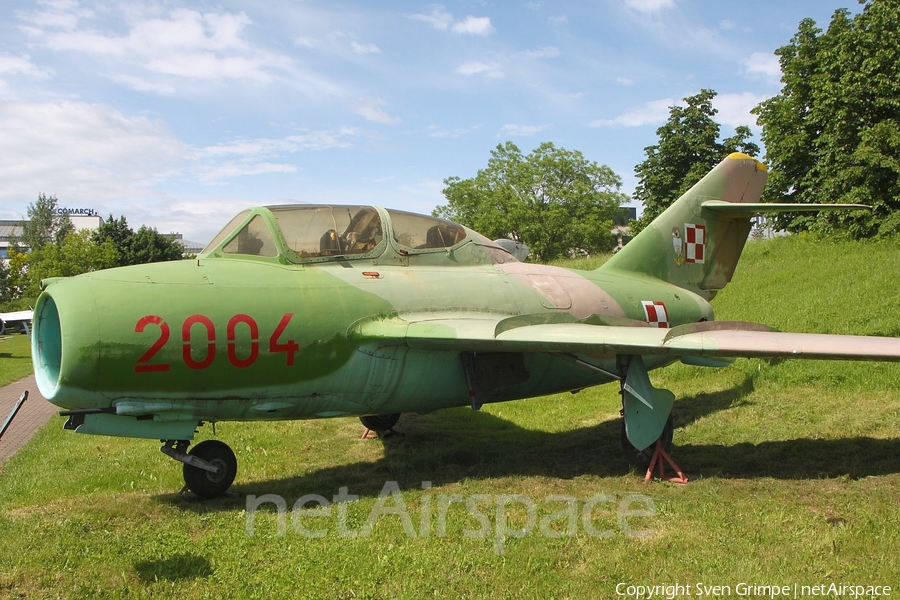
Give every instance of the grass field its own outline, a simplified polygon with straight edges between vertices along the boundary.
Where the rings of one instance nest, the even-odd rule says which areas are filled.
[[[30,348],[30,338],[23,334],[0,335],[0,386],[4,386],[29,375],[32,371]]]
[[[219,425],[216,436],[235,448],[240,468],[232,497],[204,503],[180,494],[181,469],[151,441],[82,436],[62,431],[60,422],[52,422],[0,470],[0,597],[371,598],[616,598],[630,586],[683,585],[695,597],[754,597],[739,585],[821,585],[900,586],[900,364],[839,362],[740,360],[724,370],[674,365],[652,374],[654,384],[676,392],[674,456],[692,479],[688,486],[644,481],[642,473],[632,471],[620,453],[619,397],[615,386],[485,407],[481,412],[461,409],[401,418],[401,436],[363,440],[356,419]],[[900,336],[900,251],[897,244],[826,242],[796,237],[749,244],[732,284],[714,302],[718,318],[760,321],[784,330]],[[306,514],[292,507],[305,495],[316,494],[330,500],[344,489],[359,499]],[[282,536],[273,502],[248,512],[248,496],[284,498],[287,513]],[[205,426],[199,439],[213,437]]]

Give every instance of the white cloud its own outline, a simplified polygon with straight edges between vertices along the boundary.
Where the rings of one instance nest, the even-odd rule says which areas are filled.
[[[372,98],[364,97],[359,99],[360,102],[355,109],[355,112],[370,121],[388,125],[399,123],[401,119],[393,117],[381,108],[386,104],[381,98]]]
[[[284,161],[285,155],[303,151],[315,151],[351,145],[345,138],[353,134],[354,130],[344,129],[337,131],[316,131],[290,135],[283,138],[263,138],[247,139],[241,138],[217,144],[192,149],[186,156],[188,172],[204,183],[216,183],[227,179],[271,173],[292,173],[298,171],[298,166]]]
[[[199,180],[206,183],[213,183],[226,179],[230,179],[242,176],[248,176],[272,173],[292,173],[297,171],[297,166],[283,163],[259,162],[226,161],[212,165],[204,165],[197,168],[196,173]]]
[[[603,119],[593,121],[588,125],[598,127],[614,126],[633,127],[662,124],[670,117],[670,106],[685,106],[684,101],[671,98],[665,98],[648,102],[623,113],[612,119]],[[746,92],[738,94],[733,93],[719,94],[713,100],[713,107],[718,111],[714,119],[718,123],[733,127],[740,125],[754,126],[757,118],[750,114],[750,110],[764,100],[766,96]]]
[[[505,124],[502,129],[504,135],[524,137],[536,135],[538,133],[547,129],[548,125],[529,125]]]
[[[177,174],[182,168],[189,147],[177,139],[165,123],[143,117],[127,117],[109,106],[71,102],[55,102],[39,103],[9,102],[0,104],[0,154],[16,159],[0,162],[0,180],[5,181],[0,191],[0,201],[6,203],[34,197],[40,191],[74,202],[103,202],[123,197],[146,197],[146,187],[161,177]]]
[[[454,20],[452,14],[446,11],[444,7],[440,5],[433,5],[430,14],[412,14],[409,18],[427,23],[436,29],[445,30],[450,27]]]
[[[156,57],[161,55],[242,50],[247,48],[240,35],[242,29],[252,22],[244,13],[202,14],[195,10],[177,9],[171,12],[168,19],[153,18],[138,23],[124,36],[108,36],[92,31],[80,30],[48,33],[48,46],[60,50],[75,50],[109,54],[116,56],[135,55],[141,57]]]
[[[625,6],[632,9],[645,13],[656,12],[663,9],[675,7],[675,0],[625,0]]]
[[[531,59],[552,58],[559,57],[561,53],[558,48],[550,46],[548,47],[540,47],[533,50],[527,50],[520,53],[521,56]]]
[[[302,48],[315,48],[319,46],[321,42],[319,39],[309,37],[301,36],[295,38],[294,41],[295,45]]]
[[[503,77],[503,73],[500,67],[497,63],[487,63],[478,61],[462,64],[454,70],[461,75],[469,76],[476,75],[483,75],[489,78],[498,78]]]
[[[359,54],[370,54],[381,53],[380,49],[377,45],[369,43],[368,44],[355,41],[351,42],[351,48],[354,53]]]
[[[56,51],[74,51],[111,57],[126,65],[137,66],[158,75],[217,81],[231,79],[248,80],[265,83],[273,80],[277,73],[287,72],[291,66],[291,59],[255,48],[242,38],[243,30],[252,23],[245,13],[201,13],[195,10],[175,9],[165,18],[150,18],[139,21],[124,35],[106,34],[93,29],[77,28],[79,18],[65,19],[31,18],[32,22],[46,28],[39,32],[39,42]],[[118,79],[124,81],[139,82],[132,70]],[[142,85],[131,85],[137,89],[152,89],[158,84],[146,82]]]
[[[432,124],[426,130],[426,135],[430,137],[445,138],[457,138],[472,132],[480,128],[478,125],[467,127],[448,129]]]
[[[0,54],[0,75],[16,75],[20,74],[28,76],[34,79],[46,79],[52,75],[52,70],[34,65],[31,61],[30,56],[26,54],[18,56],[14,56],[9,54]]]
[[[14,218],[38,192],[54,194],[67,203],[85,205],[105,212],[120,211],[122,202],[142,203],[155,202],[167,195],[155,189],[160,184],[176,182],[216,183],[231,178],[269,173],[297,172],[298,166],[285,160],[286,155],[301,151],[312,151],[349,145],[347,138],[356,132],[349,130],[303,132],[281,138],[238,139],[203,147],[193,147],[179,140],[166,123],[142,116],[128,116],[107,105],[67,102],[28,103],[24,102],[0,102],[0,155],[16,158],[0,162],[0,179],[5,183],[0,189],[0,210]],[[139,209],[134,216],[153,212]]]
[[[477,35],[488,35],[496,31],[491,24],[489,17],[482,17],[468,16],[464,19],[460,20],[456,20],[442,5],[433,5],[429,14],[417,14],[409,15],[409,18],[424,22],[439,30],[448,30],[454,33],[460,34]]]
[[[27,32],[41,31],[47,28],[67,30],[73,30],[77,28],[79,20],[91,17],[95,14],[91,10],[81,7],[75,0],[61,0],[54,2],[44,2],[45,9],[38,11],[15,11],[16,16],[22,21],[31,25],[23,27]]]
[[[768,97],[764,95],[754,94],[750,92],[745,92],[738,94],[731,93],[720,94],[713,99],[713,105],[718,111],[715,120],[721,124],[735,127],[740,125],[755,126],[757,117],[749,113],[751,109]]]
[[[465,20],[453,24],[452,29],[454,33],[477,35],[488,35],[496,30],[492,26],[489,17],[481,17],[467,16]]]
[[[589,126],[614,126],[637,127],[650,124],[660,124],[666,121],[669,115],[669,107],[680,103],[672,98],[665,98],[648,102],[623,113],[611,120],[607,119],[592,121]]]
[[[191,157],[198,158],[205,158],[235,156],[259,158],[276,156],[281,154],[303,150],[318,150],[348,145],[342,138],[341,133],[321,131],[289,136],[278,139],[269,138],[247,139],[239,139],[225,143],[203,147],[193,152]]]
[[[752,75],[761,75],[771,82],[776,82],[780,80],[781,74],[781,69],[778,57],[774,54],[761,52],[755,52],[747,58],[741,61],[746,73]]]
[[[160,95],[167,95],[174,94],[176,90],[172,84],[167,82],[149,81],[143,78],[132,75],[123,74],[119,75],[111,75],[111,79],[126,86],[127,87],[140,92],[150,92]]]

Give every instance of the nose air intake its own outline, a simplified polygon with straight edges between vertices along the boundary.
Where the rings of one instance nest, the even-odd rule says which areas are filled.
[[[41,394],[48,400],[52,400],[56,394],[60,377],[62,358],[62,340],[59,314],[55,301],[51,296],[45,294],[39,300],[33,316],[32,352],[36,381]]]

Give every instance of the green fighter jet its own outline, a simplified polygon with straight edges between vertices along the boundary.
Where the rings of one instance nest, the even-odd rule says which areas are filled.
[[[45,398],[64,409],[65,428],[84,433],[163,440],[162,451],[182,463],[187,487],[202,498],[223,495],[236,477],[236,458],[228,446],[217,440],[204,441],[186,452],[199,424],[221,421],[279,420],[358,416],[370,430],[388,430],[403,412],[425,413],[443,408],[520,399],[618,381],[622,388],[625,444],[637,452],[671,440],[673,393],[652,387],[647,371],[676,362],[721,367],[735,357],[900,360],[900,339],[776,332],[758,323],[716,322],[709,302],[730,280],[751,227],[751,217],[761,212],[811,210],[809,205],[758,204],[767,177],[764,165],[744,154],[731,154],[600,269],[583,271],[520,262],[506,247],[460,225],[437,218],[365,206],[292,205],[252,208],[234,217],[195,260],[110,269],[47,282],[34,310],[32,352],[38,387]]]

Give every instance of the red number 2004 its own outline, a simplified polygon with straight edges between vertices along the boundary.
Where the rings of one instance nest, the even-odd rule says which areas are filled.
[[[212,365],[216,357],[216,329],[211,319],[203,315],[192,315],[187,317],[182,325],[182,359],[186,366],[195,370],[202,370]],[[259,326],[253,318],[245,314],[239,314],[232,317],[226,326],[227,346],[227,358],[235,368],[246,368],[254,364],[259,355]],[[135,326],[135,333],[142,333],[150,326],[158,326],[159,336],[145,353],[137,359],[134,369],[136,373],[161,372],[169,372],[170,363],[155,363],[151,361],[168,342],[171,335],[170,327],[161,317],[154,315],[147,315],[138,320]],[[295,355],[299,350],[299,345],[293,340],[279,341],[292,317],[293,313],[285,313],[269,338],[268,353],[284,352],[286,356],[286,363],[289,367],[294,364]],[[239,328],[248,330],[250,345],[246,356],[238,356],[237,336]],[[196,343],[205,344],[205,353],[199,360],[194,357],[193,350]]]

